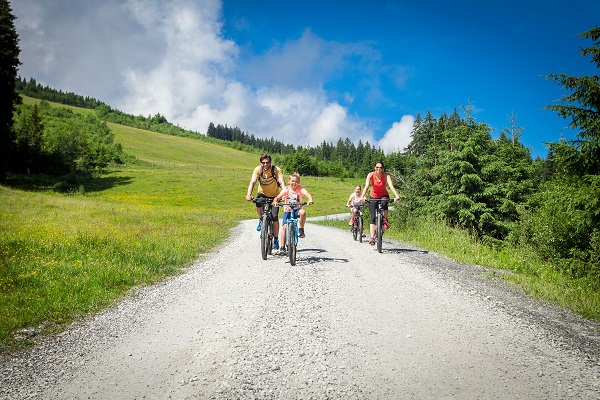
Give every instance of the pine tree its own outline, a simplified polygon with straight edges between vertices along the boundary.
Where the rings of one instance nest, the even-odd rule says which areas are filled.
[[[20,64],[19,59],[20,50],[18,36],[14,24],[15,18],[12,13],[8,0],[0,0],[0,182],[5,181],[10,162],[11,149],[13,149],[13,133],[12,131],[14,107],[21,99],[15,91],[15,87],[17,78],[17,69]]]
[[[585,170],[579,172],[583,174],[600,174],[600,75],[575,77],[561,73],[559,74],[550,74],[546,78],[559,84],[571,93],[560,98],[561,104],[548,105],[546,108],[557,112],[560,117],[571,118],[570,127],[578,130],[577,139],[570,143],[581,152],[586,161]],[[594,40],[594,46],[581,49],[582,56],[591,56],[591,61],[596,64],[597,68],[600,68],[600,28],[596,27],[577,36]]]

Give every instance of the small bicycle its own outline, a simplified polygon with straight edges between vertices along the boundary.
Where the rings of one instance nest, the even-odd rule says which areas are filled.
[[[260,236],[261,242],[261,249],[262,259],[266,260],[268,255],[272,255],[273,241],[274,236],[273,233],[273,223],[274,219],[272,213],[272,207],[271,203],[273,199],[261,197],[252,199],[253,203],[262,204],[263,210],[261,217],[261,225],[262,227]]]
[[[376,221],[375,240],[377,247],[377,251],[382,254],[382,241],[383,235],[385,231],[384,224],[384,210],[382,207],[382,199],[370,199],[366,201],[372,202],[376,202],[377,204],[375,220]]]
[[[354,241],[358,240],[361,244],[363,240],[364,230],[364,225],[363,216],[362,205],[356,206],[352,205],[351,208],[356,208],[356,213],[353,220],[353,224],[351,230]]]
[[[279,205],[280,207],[285,206],[291,209],[289,220],[285,221],[286,225],[286,243],[287,253],[291,265],[294,266],[296,265],[297,253],[297,247],[299,231],[298,230],[298,219],[295,211],[297,210],[302,206],[307,205],[307,202],[291,202],[287,204],[280,203]]]

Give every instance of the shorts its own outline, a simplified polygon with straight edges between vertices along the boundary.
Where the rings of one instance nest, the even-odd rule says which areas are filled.
[[[285,225],[291,217],[291,213],[294,212],[294,216],[297,220],[299,213],[300,208],[289,212],[284,212],[283,216],[283,220],[282,224]]]
[[[271,207],[271,214],[273,218],[273,221],[278,221],[278,215],[279,207]],[[258,193],[256,197],[258,200],[258,198],[262,198],[269,199],[271,203],[274,198],[272,197],[268,197],[261,193]],[[262,208],[263,207],[263,203],[256,203],[256,207],[258,208]]]
[[[390,200],[389,196],[388,196],[377,199],[378,198],[371,198],[369,204],[370,214],[370,223],[374,225],[376,224],[376,212],[378,201],[375,200],[380,200],[382,207],[383,211],[388,209],[388,204]]]

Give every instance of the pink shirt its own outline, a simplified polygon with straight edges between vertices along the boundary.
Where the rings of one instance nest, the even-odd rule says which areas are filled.
[[[299,203],[302,201],[302,197],[308,195],[307,191],[301,186],[297,185],[294,191],[291,186],[287,185],[281,192],[284,193],[283,198],[285,198],[285,204],[289,204],[291,202],[295,202]],[[284,212],[288,212],[292,211],[290,206],[284,208]]]

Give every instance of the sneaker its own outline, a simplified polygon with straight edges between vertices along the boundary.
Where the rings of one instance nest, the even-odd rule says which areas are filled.
[[[259,220],[259,222],[256,229],[259,233],[261,230],[261,220]]]
[[[351,226],[353,225],[353,221],[352,217],[349,221],[348,225]]]
[[[274,238],[273,241],[273,248],[274,250],[278,250],[279,248],[279,242],[278,238]]]
[[[280,255],[285,255],[287,253],[285,245],[284,247],[283,245],[280,249]]]
[[[384,219],[384,227],[385,229],[389,229],[390,226],[387,219]]]
[[[299,238],[304,238],[305,236],[304,228],[299,228]]]
[[[372,245],[376,244],[375,243],[374,237],[371,236],[369,240],[369,244]]]

